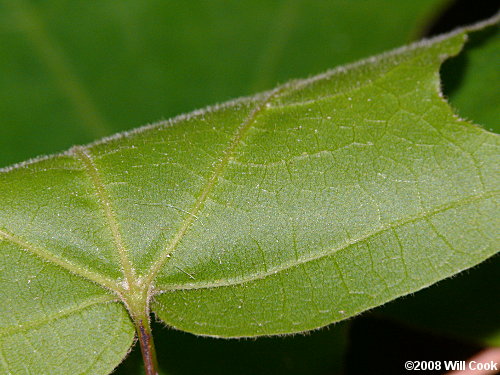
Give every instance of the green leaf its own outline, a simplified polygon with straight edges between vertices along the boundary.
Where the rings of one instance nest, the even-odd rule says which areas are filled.
[[[331,67],[360,59],[409,42],[415,38],[427,19],[433,16],[446,0],[395,1],[389,0],[362,0],[362,7],[349,1],[300,0],[255,1],[197,0],[183,1],[101,0],[95,3],[84,0],[61,1],[3,0],[0,5],[0,115],[4,120],[0,129],[0,167],[42,154],[58,152],[77,144],[89,142],[96,138],[235,97],[252,94],[290,79],[318,73]],[[366,32],[366,24],[370,24],[370,33]],[[381,18],[385,22],[371,22]]]
[[[122,360],[133,339],[133,326],[147,331],[149,309],[170,326],[193,333],[223,337],[259,336],[306,331],[338,321],[425,287],[483,261],[497,252],[498,136],[457,117],[439,93],[439,69],[444,59],[459,52],[467,34],[462,30],[305,80],[294,81],[273,90],[113,137],[85,147],[78,146],[61,155],[46,157],[0,171],[0,270],[1,310],[0,330],[1,364],[6,373],[107,373]]]
[[[0,317],[0,374],[66,374],[81,373],[94,374],[111,372],[121,358],[126,354],[133,341],[134,329],[126,312],[116,298],[100,287],[63,269],[52,262],[48,262],[42,257],[37,257],[29,252],[21,251],[19,246],[2,237],[0,244]]]

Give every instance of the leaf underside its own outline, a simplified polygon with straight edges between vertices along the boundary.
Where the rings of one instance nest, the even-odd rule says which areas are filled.
[[[0,171],[0,370],[9,373],[56,373],[60,367],[71,373],[109,373],[124,356],[134,339],[134,326],[129,317],[138,314],[131,290],[147,293],[146,301],[161,320],[173,327],[198,334],[226,337],[270,335],[305,331],[339,321],[429,285],[485,260],[498,250],[495,216],[498,199],[498,136],[458,118],[439,94],[439,69],[444,59],[458,53],[466,37],[462,31],[327,73],[311,79],[292,82],[267,93],[242,99],[58,154]]]

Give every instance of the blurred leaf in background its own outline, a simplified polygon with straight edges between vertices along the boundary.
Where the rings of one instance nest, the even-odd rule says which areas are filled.
[[[416,294],[396,300],[375,311],[385,316],[409,323],[415,327],[422,327],[426,329],[460,339],[470,340],[480,345],[500,346],[500,329],[498,319],[500,311],[500,299],[493,297],[500,295],[500,285],[498,281],[498,275],[500,275],[500,260],[497,256],[488,260],[476,267],[456,276],[438,283],[435,287],[428,288]]]
[[[0,0],[0,100],[0,167],[39,155],[63,150],[74,144],[87,143],[97,138],[212,104],[273,87],[276,83],[318,73],[329,68],[375,54],[414,40],[447,1],[336,0],[281,0],[237,1],[211,0],[175,1],[103,0],[96,2],[81,0],[32,1],[28,0]]]
[[[451,105],[456,108],[459,115],[477,124],[481,124],[488,130],[500,133],[500,124],[499,120],[500,110],[500,91],[496,82],[499,76],[498,63],[500,59],[500,30],[499,25],[471,35],[462,54],[444,63],[442,70],[443,90],[448,94]]]

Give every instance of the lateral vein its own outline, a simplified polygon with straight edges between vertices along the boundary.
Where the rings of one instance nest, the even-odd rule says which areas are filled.
[[[105,303],[119,300],[116,296],[106,295],[95,297],[78,305],[69,307],[69,308],[59,311],[51,315],[26,323],[26,324],[7,327],[0,329],[0,337],[12,335],[21,332],[33,329],[40,326],[48,323],[55,320],[60,319],[72,314],[83,310],[97,304],[101,303]]]
[[[314,261],[331,256],[350,247],[368,240],[373,237],[380,234],[419,220],[427,220],[431,217],[448,210],[472,203],[476,201],[493,197],[497,195],[499,191],[492,192],[466,198],[443,205],[431,211],[429,211],[392,223],[367,234],[359,238],[351,239],[338,247],[321,252],[286,263],[271,268],[265,272],[252,274],[245,277],[235,278],[210,282],[189,283],[171,286],[162,290],[155,291],[154,295],[181,290],[187,290],[208,289],[220,287],[226,287],[245,284],[251,282],[263,279],[295,267]]]
[[[114,291],[118,291],[118,287],[116,281],[91,271],[78,265],[72,263],[67,260],[64,260],[56,256],[48,250],[36,246],[0,228],[0,238],[17,245],[44,260],[51,262],[72,273],[87,279]]]
[[[118,254],[124,277],[129,286],[136,281],[135,273],[131,263],[128,257],[126,248],[112,207],[110,198],[106,190],[97,166],[89,152],[83,146],[76,146],[70,151],[81,160],[94,186],[96,194],[104,212],[105,218],[112,235],[116,250]]]

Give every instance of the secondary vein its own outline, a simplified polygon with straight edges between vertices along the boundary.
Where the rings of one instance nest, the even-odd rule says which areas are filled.
[[[77,146],[72,149],[73,154],[79,158],[82,161],[95,189],[97,196],[104,212],[105,218],[112,235],[116,250],[117,250],[125,280],[129,286],[135,283],[136,278],[134,270],[130,261],[128,258],[127,252],[111,203],[110,198],[106,190],[97,166],[89,152],[83,146]]]
[[[82,303],[57,312],[51,315],[46,316],[40,319],[35,320],[22,325],[18,325],[4,328],[0,329],[0,337],[5,336],[11,335],[16,333],[26,331],[35,328],[53,321],[83,310],[100,303],[106,303],[118,300],[116,296],[108,295],[103,295],[88,300]]]
[[[145,283],[151,287],[154,279],[161,268],[169,258],[184,236],[202,208],[210,193],[212,191],[238,145],[240,145],[244,136],[254,123],[256,118],[273,98],[281,91],[288,86],[284,85],[269,92],[240,125],[234,135],[231,141],[223,154],[223,157],[214,169],[206,184],[203,188],[198,198],[182,223],[179,229],[171,241],[166,247],[164,251],[150,269],[145,279]]]
[[[499,194],[499,191],[492,192],[466,198],[443,205],[431,211],[424,212],[405,219],[400,220],[385,226],[358,238],[350,239],[338,247],[307,256],[269,269],[265,272],[251,274],[243,277],[223,280],[218,280],[214,282],[207,282],[189,283],[178,285],[173,285],[162,290],[155,291],[154,295],[180,290],[187,290],[206,289],[239,285],[245,284],[254,281],[263,279],[295,267],[314,261],[331,256],[350,247],[368,240],[373,237],[380,234],[419,220],[427,220],[431,217],[448,210],[472,203],[479,200],[491,198]]]
[[[0,238],[19,246],[23,249],[30,252],[43,259],[55,264],[72,273],[90,280],[110,289],[114,291],[118,289],[116,281],[91,271],[82,267],[84,266],[74,264],[67,260],[61,259],[46,249],[34,245],[22,239],[17,236],[2,229],[0,229]]]

